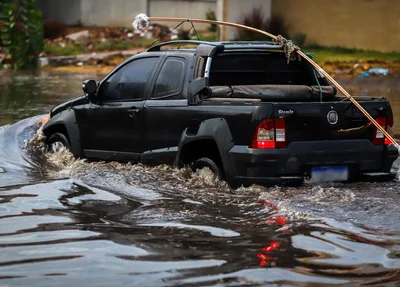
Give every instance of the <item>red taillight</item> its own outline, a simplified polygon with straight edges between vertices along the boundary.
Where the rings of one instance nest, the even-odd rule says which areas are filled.
[[[275,136],[276,148],[286,148],[286,129],[285,120],[283,119],[279,119],[275,120]]]
[[[391,144],[390,140],[386,138],[382,132],[378,129],[375,126],[374,131],[373,145],[387,145]],[[387,130],[387,126],[390,127],[394,126],[393,125],[393,117],[388,117],[386,120],[386,117],[378,117],[376,120],[379,125],[386,130]]]
[[[286,148],[286,130],[285,123],[284,119],[278,119],[276,120],[270,119],[263,121],[258,127],[255,133],[251,146],[251,148],[265,149],[278,148]]]

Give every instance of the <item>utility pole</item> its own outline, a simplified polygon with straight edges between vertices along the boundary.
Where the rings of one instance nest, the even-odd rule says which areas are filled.
[[[228,1],[230,0],[217,0],[217,19],[220,21],[227,21],[228,11]],[[217,37],[218,41],[226,41],[227,39],[227,27],[225,26],[218,25],[217,28]]]

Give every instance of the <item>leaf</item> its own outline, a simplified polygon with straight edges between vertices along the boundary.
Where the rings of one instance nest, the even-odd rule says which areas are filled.
[[[43,49],[43,23],[41,11],[35,8],[35,0],[29,0],[11,1],[6,3],[2,0],[0,0],[0,21],[1,31],[0,38],[4,47],[3,50],[11,63],[12,68],[17,69],[31,67],[34,65],[39,54]],[[17,6],[16,2],[20,4]]]

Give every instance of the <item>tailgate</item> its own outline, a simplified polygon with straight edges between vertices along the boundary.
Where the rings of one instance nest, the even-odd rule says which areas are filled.
[[[359,139],[366,139],[373,141],[375,134],[375,128],[363,114],[349,101],[342,102],[308,103],[274,103],[274,118],[284,118],[286,126],[286,140],[287,144],[299,141],[313,141],[336,140]],[[378,100],[359,102],[368,113],[375,119],[382,118],[386,118],[386,123],[390,124],[390,117],[392,121],[392,113],[388,100]]]

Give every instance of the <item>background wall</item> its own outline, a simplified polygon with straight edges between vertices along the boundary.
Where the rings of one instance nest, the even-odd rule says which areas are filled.
[[[149,6],[149,10],[148,15],[155,16],[175,17],[194,18],[198,18],[205,19],[207,10],[212,10],[216,11],[217,7],[216,0],[148,0]],[[196,29],[203,30],[207,29],[208,25],[199,24],[195,24]],[[163,22],[163,25],[175,26],[179,23],[173,23]]]
[[[74,25],[78,24],[81,20],[81,0],[67,0],[69,1],[61,0],[37,0],[36,2],[37,6],[42,12],[45,19],[56,20],[69,25]]]
[[[237,23],[241,23],[245,15],[251,13],[255,9],[259,9],[263,12],[265,19],[270,18],[271,14],[271,0],[254,0],[250,1],[236,0],[224,0],[225,4],[224,10],[226,11],[224,17],[224,21],[232,22]],[[236,37],[237,29],[229,27],[224,27],[223,30],[226,30],[222,34],[222,38],[225,40],[231,40]]]
[[[400,51],[400,0],[272,0],[272,8],[273,14],[281,15],[289,25],[289,31],[292,38],[295,33],[303,32],[307,34],[307,44],[318,44],[326,46],[338,46],[388,52],[395,51]]]
[[[87,25],[90,26],[94,25],[99,26],[130,26],[137,14],[142,13],[146,13],[147,9],[147,0],[137,0],[133,1],[127,0],[82,0],[82,7],[81,5],[82,16],[81,20],[83,25]]]
[[[37,0],[37,5],[42,11],[45,19],[57,20],[66,24],[71,25],[79,24],[90,26],[123,26],[130,27],[137,14],[144,13],[151,16],[182,17],[205,18],[205,15],[208,10],[216,10],[216,4],[217,0],[111,0],[41,0]],[[195,25],[200,29],[206,29],[207,25]],[[164,25],[174,26],[178,23],[170,23],[164,22]]]

